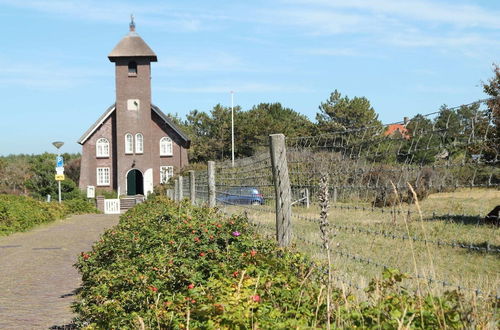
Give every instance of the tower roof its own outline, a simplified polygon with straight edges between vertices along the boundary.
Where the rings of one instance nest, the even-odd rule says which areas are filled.
[[[108,57],[111,62],[115,62],[118,58],[127,57],[144,57],[148,58],[152,61],[157,62],[157,57],[153,50],[149,47],[143,39],[136,33],[135,28],[135,24],[132,17],[130,25],[130,31],[114,48],[108,56]]]

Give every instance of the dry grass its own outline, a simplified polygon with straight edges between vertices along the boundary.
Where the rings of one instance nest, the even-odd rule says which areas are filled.
[[[433,292],[454,289],[460,286],[465,295],[475,294],[470,290],[480,289],[480,297],[499,295],[500,273],[500,253],[496,252],[473,251],[465,248],[445,246],[415,241],[411,244],[408,240],[369,234],[348,230],[333,230],[332,244],[333,262],[337,277],[345,280],[340,285],[350,283],[361,288],[365,288],[371,279],[381,274],[382,267],[339,255],[341,251],[380,263],[415,275],[414,255],[417,267],[417,272],[425,277],[445,281],[451,285],[421,281],[420,283]],[[466,243],[500,249],[500,230],[496,227],[482,225],[480,221],[494,206],[500,204],[500,191],[483,189],[463,189],[456,192],[433,194],[420,203],[423,217],[421,221],[415,206],[405,204],[400,207],[373,210],[369,204],[356,204],[338,203],[332,206],[329,213],[329,220],[332,224],[395,234],[399,236],[406,234],[405,217],[408,222],[408,228],[411,236],[437,241]],[[293,216],[294,242],[298,248],[316,258],[324,258],[323,251],[311,242],[320,244],[319,224]],[[272,236],[275,219],[274,214],[262,210],[270,207],[249,207],[232,206],[224,208],[227,213],[240,213],[245,211],[250,219],[265,226],[267,232]],[[293,214],[316,219],[319,215],[319,209],[315,204],[309,208],[293,207]],[[391,210],[401,210],[401,214],[391,214]],[[407,216],[407,211],[411,211],[411,216]],[[359,209],[364,206],[365,210]]]

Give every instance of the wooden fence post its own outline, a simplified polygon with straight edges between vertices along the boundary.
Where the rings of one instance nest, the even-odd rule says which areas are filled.
[[[333,199],[332,197],[333,203],[337,203],[337,197],[338,193],[337,191],[337,187],[334,187],[333,194]]]
[[[209,207],[214,207],[216,206],[216,202],[215,181],[215,162],[213,161],[208,161],[208,191]]]
[[[178,196],[178,201],[182,201],[184,197],[183,194],[183,176],[179,176],[178,179],[178,191],[179,189]]]
[[[174,181],[174,201],[177,202],[179,201],[179,184],[178,179],[177,177]]]
[[[195,176],[195,172],[194,170],[190,170],[189,173],[190,191],[190,196],[191,204],[194,205],[196,204],[196,193]]]
[[[270,150],[273,174],[273,179],[275,188],[276,214],[276,236],[279,246],[283,247],[288,246],[291,242],[292,229],[291,226],[291,192],[286,155],[285,140],[285,136],[282,134],[273,134],[269,136],[270,140]]]

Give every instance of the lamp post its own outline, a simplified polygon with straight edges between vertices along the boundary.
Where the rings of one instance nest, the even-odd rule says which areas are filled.
[[[60,141],[56,141],[52,143],[56,148],[57,148],[58,152],[56,164],[56,172],[58,167],[62,167],[62,163],[61,161],[61,166],[59,166],[60,153],[60,149],[64,144],[64,142]],[[58,182],[58,200],[60,204],[61,202],[61,180],[57,180]]]
[[[232,152],[232,167],[234,167],[234,91],[230,91],[231,97],[231,134]]]

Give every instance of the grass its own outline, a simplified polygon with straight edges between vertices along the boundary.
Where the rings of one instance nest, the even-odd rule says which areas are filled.
[[[485,189],[462,189],[454,192],[433,194],[419,203],[423,217],[421,220],[416,205],[403,204],[394,208],[372,209],[369,203],[337,203],[330,206],[329,217],[330,224],[341,226],[347,226],[356,230],[333,229],[332,248],[335,274],[340,284],[351,290],[357,287],[361,289],[366,287],[371,279],[380,275],[383,267],[340,255],[341,251],[401,270],[414,276],[418,274],[428,279],[447,281],[447,286],[439,282],[418,281],[421,286],[436,293],[460,287],[462,293],[473,296],[476,289],[481,291],[479,297],[494,296],[499,295],[500,273],[500,252],[475,251],[463,248],[392,238],[392,234],[399,236],[407,234],[423,239],[452,243],[457,242],[495,249],[500,249],[500,232],[497,227],[480,224],[481,218],[500,202],[500,191]],[[324,259],[324,252],[313,243],[320,244],[319,224],[294,216],[292,219],[294,242],[299,249],[319,259]],[[240,213],[244,211],[253,222],[261,224],[270,236],[274,236],[275,215],[269,211],[269,206],[257,207],[227,206],[223,209],[228,213]],[[302,207],[293,207],[293,215],[315,219],[319,218],[319,207],[313,204],[309,209]],[[384,232],[389,235],[360,233],[357,229]],[[416,287],[416,278],[412,283]]]

